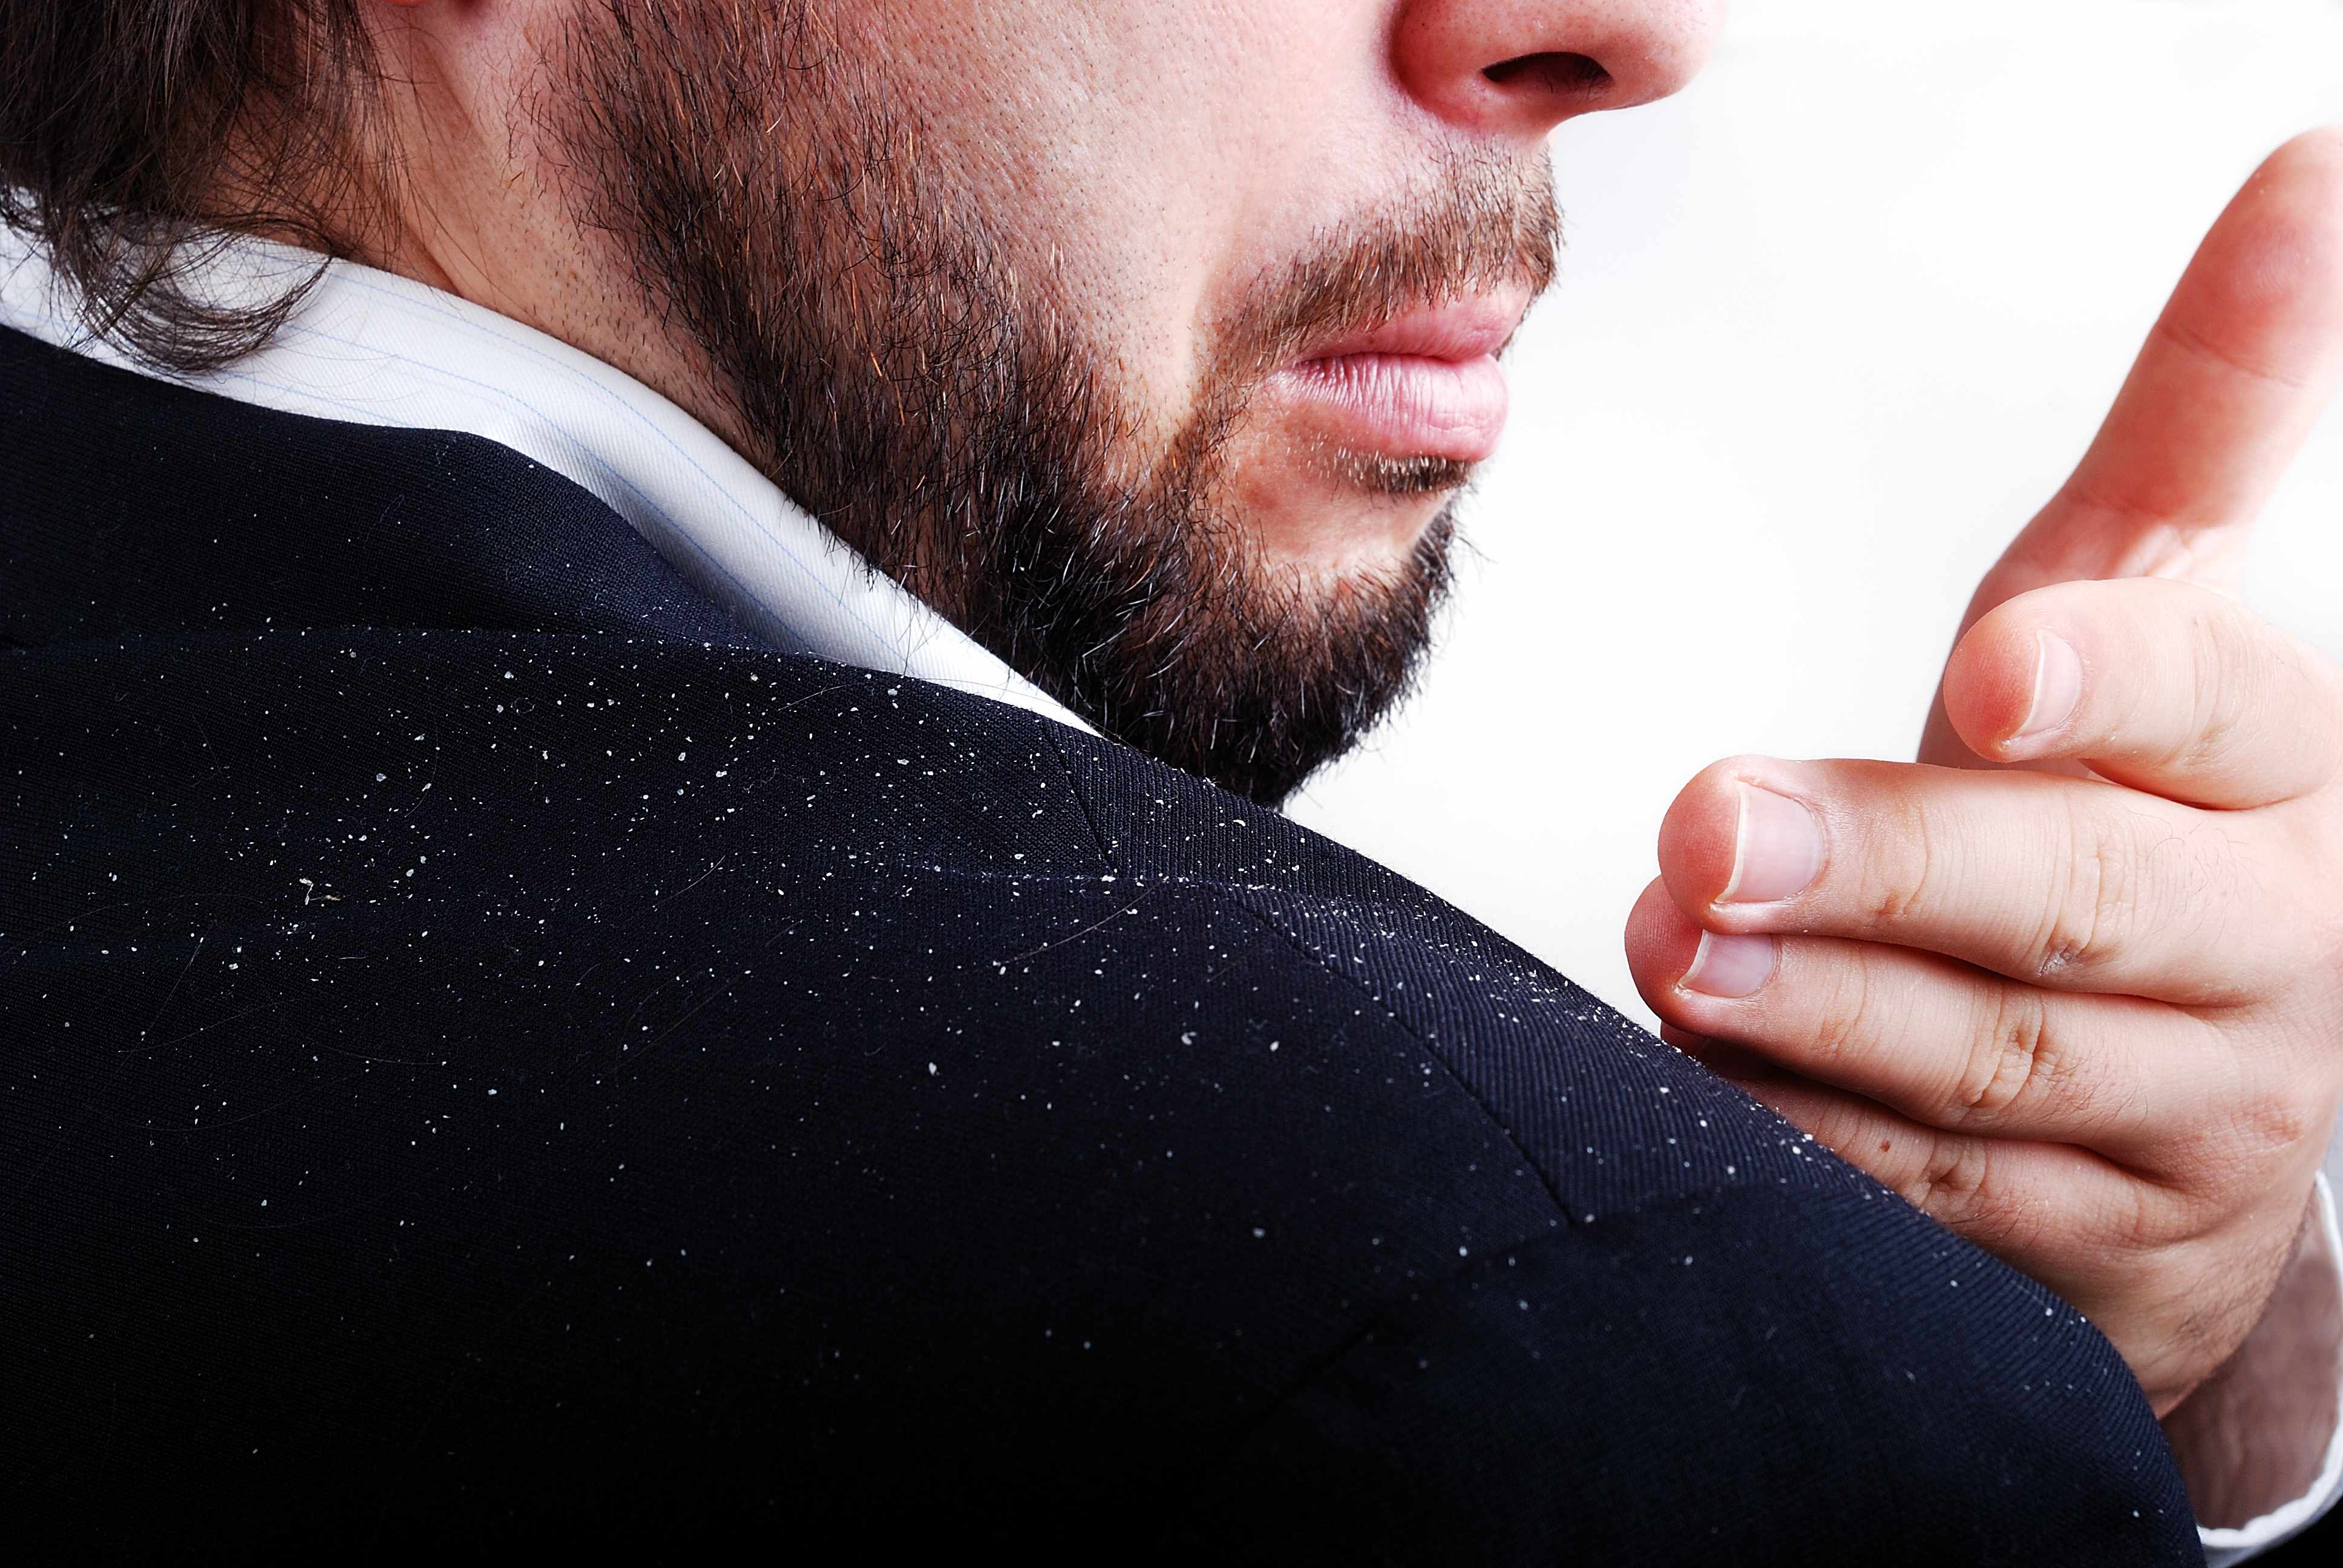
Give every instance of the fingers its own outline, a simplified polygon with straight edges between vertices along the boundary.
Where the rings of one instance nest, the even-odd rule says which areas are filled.
[[[1942,691],[1946,715],[1962,739],[1981,757],[1998,762],[2078,759],[2105,777],[2172,799],[2210,807],[2247,808],[2299,798],[2331,783],[2343,768],[2343,681],[2326,658],[2270,627],[2227,598],[2190,584],[2137,578],[2055,585],[2015,598],[1982,618],[1963,638],[1947,666]]]
[[[1963,1236],[2038,1278],[2058,1280],[2071,1299],[2082,1294],[2074,1284],[2108,1271],[2121,1244],[2153,1241],[2170,1222],[2151,1187],[2087,1151],[2063,1144],[2008,1140],[1934,1130],[1856,1095],[1788,1075],[1742,1076],[1733,1060],[1691,1036],[1679,1045],[1873,1179]]]
[[[1640,992],[1668,1027],[1764,1060],[1768,1068],[1856,1094],[1937,1131],[2079,1143],[2144,1169],[2155,1167],[2158,1153],[2181,1150],[2237,1072],[2234,1058],[2210,1027],[2181,1010],[2129,997],[2094,997],[2046,991],[1913,950],[1824,938],[1715,935],[1684,918],[1661,884],[1654,883],[1630,920],[1629,960]],[[1748,1077],[1745,1060],[1716,1058],[1713,1048],[1694,1050],[1720,1072]]]
[[[2126,993],[2190,1005],[2231,1007],[2292,986],[2318,959],[2309,922],[2268,919],[2268,910],[2297,908],[2288,884],[2309,873],[2295,859],[2258,849],[2268,830],[2237,814],[2208,813],[2108,783],[2019,771],[1964,770],[1861,761],[1793,762],[1743,757],[1711,766],[1680,793],[1662,824],[1661,874],[1675,906],[1700,926],[1721,934],[1791,933],[1853,939],[1925,950],[2027,982],[2061,990]]]
[[[2271,156],[2249,180],[2210,231],[2147,342],[2099,434],[2066,486],[2011,548],[2011,590],[2077,577],[2223,575],[2235,562],[2223,529],[2250,521],[2307,435],[2343,370],[2343,133],[2330,128],[2298,137]]]
[[[1780,1074],[1744,1080],[1728,1065],[1717,1070],[1812,1138],[1954,1231],[2056,1290],[2107,1333],[2131,1365],[2159,1414],[2169,1411],[2237,1347],[2292,1247],[2258,1243],[2251,1231],[2207,1229],[2204,1209],[2164,1183],[2136,1178],[2085,1150],[2052,1143],[2009,1141],[1936,1131],[1851,1094]],[[1708,1042],[1680,1035],[1684,1050],[1706,1062],[1715,1051]],[[1956,1292],[1965,1282],[1949,1271],[1942,1284]],[[2275,1234],[2292,1235],[2290,1220]]]

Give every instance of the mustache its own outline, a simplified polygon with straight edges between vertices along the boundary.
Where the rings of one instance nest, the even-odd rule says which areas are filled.
[[[1505,288],[1523,288],[1533,301],[1553,285],[1563,236],[1549,159],[1543,151],[1534,159],[1450,156],[1418,190],[1322,230],[1294,257],[1250,288],[1223,338],[1222,361],[1250,380],[1277,369],[1314,343],[1363,329],[1372,329],[1419,307]]]

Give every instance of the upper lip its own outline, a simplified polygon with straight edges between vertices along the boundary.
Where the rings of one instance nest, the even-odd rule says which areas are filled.
[[[1364,355],[1385,355],[1463,363],[1495,354],[1503,347],[1517,328],[1531,301],[1527,289],[1509,288],[1413,307],[1377,325],[1348,332],[1314,345],[1301,357],[1301,363]]]

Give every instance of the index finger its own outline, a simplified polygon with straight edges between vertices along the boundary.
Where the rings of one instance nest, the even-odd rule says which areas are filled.
[[[2269,157],[2233,199],[2201,246],[2144,347],[2099,433],[2066,485],[2013,545],[2010,555],[2039,582],[2136,575],[2217,577],[2230,565],[2231,543],[2218,532],[2250,521],[2304,440],[2343,372],[2343,127],[2298,136]]]

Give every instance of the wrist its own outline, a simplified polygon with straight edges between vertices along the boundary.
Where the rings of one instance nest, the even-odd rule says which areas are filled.
[[[2161,1417],[2200,1523],[2217,1529],[2239,1527],[2305,1494],[2318,1481],[2338,1423],[2338,1388],[2343,1388],[2343,1282],[2335,1254],[2331,1212],[2321,1189],[2258,1322],[2230,1358]]]

